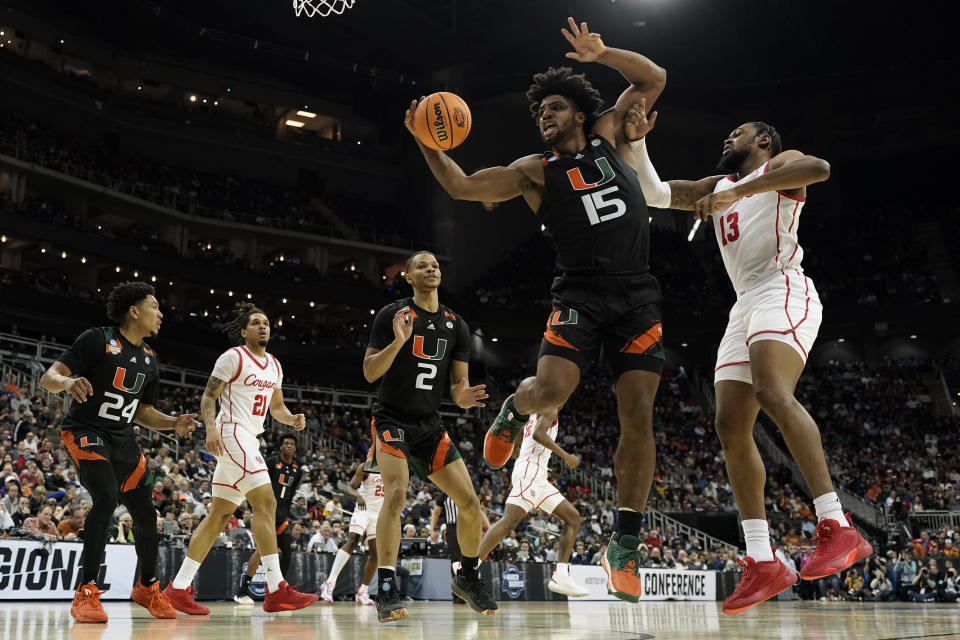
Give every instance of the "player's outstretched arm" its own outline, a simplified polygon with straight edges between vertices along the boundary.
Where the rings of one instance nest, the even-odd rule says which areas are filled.
[[[580,457],[574,454],[568,453],[557,443],[549,437],[548,432],[550,428],[558,419],[558,411],[551,411],[539,415],[532,436],[535,442],[549,449],[563,459],[566,464],[572,468],[576,468],[580,463]]]
[[[65,391],[71,395],[78,402],[85,402],[87,398],[93,395],[93,387],[85,377],[71,377],[71,371],[67,365],[59,361],[55,361],[42,375],[40,383],[43,388],[49,392],[54,393]]]
[[[697,216],[703,219],[718,211],[723,211],[738,199],[754,194],[773,191],[783,191],[790,197],[801,199],[805,198],[806,186],[829,179],[830,165],[826,161],[814,156],[806,155],[797,150],[786,150],[770,159],[767,172],[754,179],[719,193],[706,195],[695,203],[695,209]]]
[[[643,98],[651,108],[664,89],[666,82],[666,70],[639,53],[605,46],[599,33],[591,32],[586,22],[581,22],[579,27],[572,17],[568,17],[569,30],[564,27],[561,32],[575,50],[567,53],[565,57],[582,62],[598,62],[614,68],[621,73],[630,85],[619,97],[613,109],[606,112],[598,119],[593,128],[593,132],[602,136],[613,144],[623,141],[623,122],[629,108]]]
[[[491,202],[502,202],[521,195],[539,192],[542,187],[542,168],[540,164],[540,157],[536,155],[526,156],[515,161],[506,167],[501,166],[486,168],[468,176],[456,162],[443,152],[431,149],[420,143],[413,131],[412,118],[417,106],[417,101],[413,101],[405,115],[405,125],[413,136],[435,178],[453,199],[461,200]],[[535,182],[539,177],[539,184]]]
[[[306,425],[305,420],[305,414],[301,413],[296,414],[292,414],[286,406],[283,397],[281,389],[274,389],[269,407],[270,413],[273,418],[279,422],[291,426],[298,431],[304,429]]]
[[[195,420],[198,414],[194,413],[175,416],[165,414],[157,410],[153,405],[140,403],[134,416],[134,420],[137,424],[161,431],[173,430],[180,436],[188,435],[201,425]]]

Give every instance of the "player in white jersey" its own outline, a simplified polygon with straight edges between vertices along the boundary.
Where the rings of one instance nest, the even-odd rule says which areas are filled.
[[[548,467],[551,454],[556,453],[571,469],[580,465],[580,456],[566,452],[555,440],[558,432],[558,412],[539,414],[531,414],[522,432],[522,439],[515,444],[514,455],[516,459],[513,467],[511,492],[505,502],[504,516],[487,530],[480,543],[479,557],[484,558],[511,532],[529,512],[541,510],[562,520],[564,524],[560,537],[560,546],[557,566],[548,585],[550,590],[569,596],[580,597],[589,595],[589,591],[574,581],[569,574],[569,562],[576,534],[583,522],[577,510],[548,479]]]
[[[828,470],[818,426],[793,394],[820,326],[822,308],[814,285],[802,272],[797,230],[807,186],[829,178],[829,163],[796,150],[782,151],[780,135],[770,124],[749,121],[727,135],[718,167],[724,174],[698,180],[661,182],[649,159],[643,137],[652,127],[655,114],[647,121],[642,103],[630,111],[625,136],[633,141],[635,168],[649,206],[693,210],[702,222],[711,216],[725,266],[737,295],[719,351],[715,373],[716,429],[724,450],[728,475],[741,516],[747,550],[743,576],[734,593],[723,602],[725,613],[739,613],[794,585],[797,575],[772,555],[764,506],[765,471],[752,432],[761,407],[777,424],[813,495],[818,520],[816,549],[800,574],[808,581],[833,574],[872,554],[872,549],[843,513]]]
[[[164,592],[177,610],[194,615],[206,615],[210,610],[196,603],[191,585],[196,572],[218,535],[245,497],[253,509],[252,530],[267,578],[267,592],[263,606],[265,611],[286,611],[303,608],[316,601],[316,595],[296,592],[282,577],[275,530],[276,501],[265,462],[259,450],[258,434],[262,432],[267,408],[275,420],[301,430],[305,427],[305,415],[293,415],[285,406],[282,393],[282,370],[275,357],[265,351],[270,335],[270,324],[266,315],[249,302],[236,305],[234,319],[224,325],[224,331],[240,345],[227,350],[218,359],[201,398],[201,415],[207,431],[206,443],[210,453],[218,459],[213,479],[213,499],[208,516],[199,525],[193,535],[183,563],[176,577]],[[221,404],[219,414],[214,419],[214,409],[218,398]]]
[[[376,541],[376,531],[378,518],[384,497],[384,483],[374,458],[375,450],[372,446],[365,461],[356,465],[353,476],[345,492],[357,502],[350,520],[348,540],[337,552],[331,572],[321,587],[320,599],[326,602],[333,602],[333,593],[340,573],[357,546],[366,539],[368,550],[368,556],[363,568],[362,582],[358,587],[356,595],[356,603],[371,606],[375,603],[368,595],[368,587],[376,572],[378,564]]]

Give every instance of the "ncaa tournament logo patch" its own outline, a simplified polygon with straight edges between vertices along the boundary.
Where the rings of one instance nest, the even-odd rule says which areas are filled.
[[[255,597],[261,599],[265,598],[267,587],[264,569],[262,565],[258,568],[248,587],[251,594]],[[242,566],[241,573],[245,574],[249,565],[248,562],[244,562]]]
[[[525,584],[524,572],[520,570],[513,564],[508,564],[501,576],[501,588],[502,592],[507,594],[512,599],[517,599],[524,590]]]
[[[106,347],[108,352],[114,355],[118,354],[122,351],[122,347],[119,345],[115,339],[111,339]]]

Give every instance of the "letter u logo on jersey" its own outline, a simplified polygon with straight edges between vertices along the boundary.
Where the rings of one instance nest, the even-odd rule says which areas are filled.
[[[415,356],[422,359],[437,361],[443,359],[446,350],[447,340],[441,338],[437,340],[437,345],[435,354],[431,355],[425,353],[424,348],[424,337],[419,335],[415,335],[413,344],[412,351]]]
[[[579,167],[574,168],[567,171],[567,175],[572,187],[576,190],[588,190],[607,183],[615,178],[615,173],[606,157],[601,156],[595,159],[595,163],[601,172],[601,178],[598,182],[588,183],[584,180],[581,171]]]
[[[142,387],[145,380],[145,376],[142,372],[138,372],[134,383],[133,387],[129,388],[125,386],[126,369],[122,367],[118,367],[115,373],[113,384],[114,388],[128,393],[135,394],[139,392]]]

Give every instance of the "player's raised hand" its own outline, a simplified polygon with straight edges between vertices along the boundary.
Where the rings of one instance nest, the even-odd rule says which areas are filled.
[[[406,306],[397,312],[393,318],[393,328],[395,339],[400,341],[402,345],[409,339],[412,333],[413,325],[413,320],[410,307]]]
[[[419,101],[414,99],[405,113],[404,124],[408,131],[416,138],[416,135],[414,129],[414,122],[413,120]],[[421,96],[420,101],[424,100],[426,96]]]
[[[624,136],[628,141],[633,142],[640,140],[653,129],[657,116],[658,112],[653,111],[648,118],[646,111],[645,98],[642,98],[640,103],[630,107],[625,117],[624,124]]]
[[[450,388],[450,396],[460,409],[468,409],[471,407],[483,407],[488,406],[482,402],[489,397],[487,394],[487,385],[483,384],[479,384],[474,387],[470,387],[466,378],[460,378],[457,383]]]
[[[723,191],[709,194],[697,200],[694,206],[694,211],[695,217],[703,221],[714,214],[725,210],[739,199],[731,190]]]
[[[225,451],[223,441],[218,431],[214,426],[211,425],[206,428],[206,445],[210,454],[216,457],[222,456]]]
[[[200,424],[196,419],[198,414],[194,413],[190,414],[184,414],[176,418],[173,429],[178,436],[187,436],[200,426]]]
[[[298,431],[302,430],[306,427],[306,423],[305,414],[299,413],[293,415],[293,421],[291,425],[294,429]]]
[[[586,22],[580,22],[579,28],[572,17],[568,17],[568,24],[571,29],[564,28],[560,29],[564,36],[573,47],[575,51],[566,53],[566,57],[582,62],[593,62],[606,50],[599,33],[590,33]]]
[[[80,403],[85,402],[87,398],[93,395],[93,389],[91,384],[85,377],[78,377],[76,378],[68,378],[64,384],[64,390]]]

